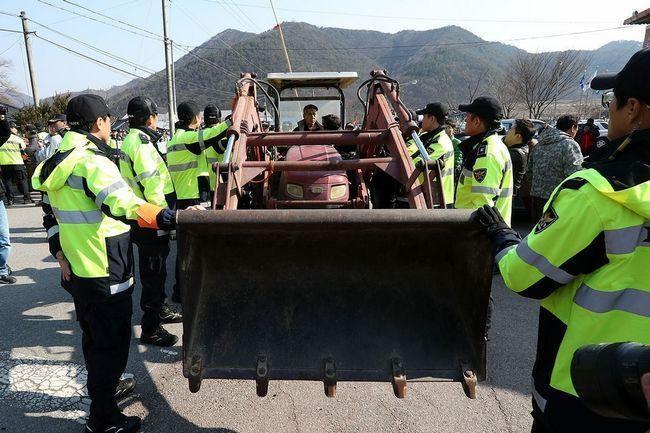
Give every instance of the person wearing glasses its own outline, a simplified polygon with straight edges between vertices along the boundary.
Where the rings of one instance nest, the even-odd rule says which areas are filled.
[[[650,184],[650,47],[635,53],[619,73],[600,75],[592,80],[591,87],[596,90],[614,89],[603,95],[603,104],[609,111],[609,144],[597,155],[591,155],[584,168],[572,174],[555,189],[544,207],[544,214],[531,233],[522,240],[505,222],[496,208],[485,206],[477,211],[476,217],[494,243],[496,260],[505,283],[511,290],[523,296],[541,300],[536,360],[533,370],[533,432],[590,432],[645,433],[650,427],[650,423],[601,416],[589,410],[578,397],[570,373],[573,355],[580,348],[590,344],[633,341],[650,345]]]

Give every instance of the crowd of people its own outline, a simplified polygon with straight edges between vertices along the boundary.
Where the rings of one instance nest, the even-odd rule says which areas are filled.
[[[592,87],[608,91],[602,98],[611,115],[610,144],[585,156],[575,140],[579,119],[569,114],[559,117],[555,125],[536,131],[530,120],[518,118],[504,136],[502,130],[503,109],[497,99],[485,95],[457,108],[465,114],[463,141],[457,139],[445,105],[435,101],[413,114],[422,117],[419,135],[406,141],[408,153],[417,167],[423,159],[439,160],[441,188],[445,207],[475,210],[476,221],[482,225],[495,246],[495,258],[506,285],[523,296],[542,299],[533,395],[534,432],[566,431],[567,425],[584,427],[585,431],[641,431],[644,425],[601,417],[589,412],[575,396],[569,373],[570,356],[582,344],[607,341],[648,341],[648,311],[639,312],[638,304],[648,306],[647,224],[650,219],[648,136],[650,129],[650,94],[647,77],[650,66],[650,48],[637,53],[618,75],[594,78]],[[140,418],[124,416],[116,403],[135,388],[135,379],[122,377],[127,361],[131,337],[132,293],[134,288],[133,245],[138,249],[142,315],[140,344],[171,346],[179,339],[161,325],[182,321],[182,314],[172,307],[165,292],[167,258],[170,251],[170,234],[176,227],[176,209],[204,210],[214,192],[215,175],[210,168],[226,151],[226,133],[232,124],[214,104],[201,109],[190,100],[177,106],[178,122],[163,154],[157,145],[163,135],[158,128],[158,107],[150,97],[138,96],[128,102],[129,132],[112,138],[110,110],[101,97],[84,93],[69,100],[66,112],[49,119],[47,135],[36,126],[25,126],[24,138],[0,112],[0,161],[8,206],[14,203],[13,184],[22,192],[24,203],[31,203],[27,181],[42,194],[43,224],[47,232],[49,250],[60,266],[62,285],[72,296],[82,333],[82,346],[88,375],[87,387],[91,402],[86,432],[107,431],[134,432],[140,428]],[[341,130],[341,118],[326,114],[319,123],[317,106],[306,105],[296,131]],[[537,224],[523,240],[512,227],[513,197],[520,197]],[[15,283],[8,265],[8,224],[4,204],[0,204],[0,281]],[[380,207],[408,207],[405,190],[385,184],[383,191],[390,190]],[[174,289],[169,300],[180,304],[183,297],[178,285],[179,263],[177,259]],[[615,300],[602,294],[617,293]],[[245,121],[241,131],[249,132]]]

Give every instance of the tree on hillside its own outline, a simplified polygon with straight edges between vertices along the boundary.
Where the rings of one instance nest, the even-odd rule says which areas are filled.
[[[505,75],[510,79],[513,92],[521,100],[528,112],[530,118],[539,118],[557,100],[567,95],[575,88],[581,75],[591,60],[591,56],[570,51],[556,53],[520,53],[513,58]]]
[[[30,106],[26,106],[18,110],[12,117],[17,124],[23,126],[29,124],[34,124],[39,123],[46,126],[48,120],[52,118],[55,114],[65,113],[68,100],[70,95],[68,92],[64,94],[55,94],[51,101],[42,102],[38,107]]]
[[[10,65],[9,61],[0,58],[0,103],[6,103],[10,101],[10,97],[9,92],[15,89],[14,87],[8,78],[8,70]]]
[[[502,104],[504,118],[512,118],[517,110],[520,100],[515,88],[512,84],[512,78],[508,72],[492,80],[488,89],[488,93],[496,98]]]

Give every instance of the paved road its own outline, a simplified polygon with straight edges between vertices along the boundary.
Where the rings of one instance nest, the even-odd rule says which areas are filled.
[[[336,399],[329,399],[324,396],[321,383],[297,382],[271,382],[268,397],[256,398],[254,382],[206,380],[198,394],[191,394],[181,373],[180,346],[167,349],[145,347],[133,342],[128,368],[139,380],[135,395],[123,403],[126,413],[144,417],[144,432],[199,432],[203,433],[298,432],[530,432],[530,376],[535,350],[537,322],[537,304],[508,293],[500,277],[495,277],[493,287],[496,308],[488,356],[489,380],[479,385],[477,400],[468,400],[457,383],[409,384],[409,397],[401,401],[394,397],[389,384],[339,383]],[[80,345],[80,335],[70,297],[58,284],[59,276],[56,263],[48,254],[39,208],[15,206],[9,210],[13,249],[10,263],[19,281],[13,286],[0,285],[0,431],[12,433],[30,431],[42,433],[81,431],[88,402],[84,387],[85,373]],[[181,325],[170,325],[168,329],[180,335]],[[133,323],[139,323],[140,313],[136,305]],[[139,326],[133,326],[135,338],[140,334]],[[134,299],[139,299],[138,287]]]

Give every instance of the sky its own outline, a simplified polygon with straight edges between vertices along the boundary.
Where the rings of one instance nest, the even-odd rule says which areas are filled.
[[[644,26],[622,26],[622,22],[636,10],[648,8],[647,0],[589,1],[550,0],[530,2],[519,0],[488,1],[472,0],[439,1],[423,0],[330,0],[320,3],[301,0],[274,0],[280,21],[300,21],[319,26],[374,30],[393,33],[403,30],[426,30],[456,24],[486,40],[506,42],[531,52],[573,49],[594,49],[614,40],[643,40]],[[35,72],[41,99],[55,93],[89,88],[104,89],[127,82],[136,76],[148,76],[147,71],[164,69],[164,45],[158,36],[162,34],[161,0],[0,0],[0,29],[22,31],[21,21],[17,16],[22,9],[28,14],[30,28],[38,37],[31,37]],[[258,33],[271,29],[275,24],[269,0],[172,0],[168,7],[170,38],[176,43],[191,46],[199,45],[217,33],[229,28]],[[9,79],[18,90],[31,95],[22,34],[0,30],[0,59],[10,60]],[[39,37],[92,57],[123,70],[119,72],[87,60],[43,40]],[[178,49],[174,52],[176,59],[185,53]]]

